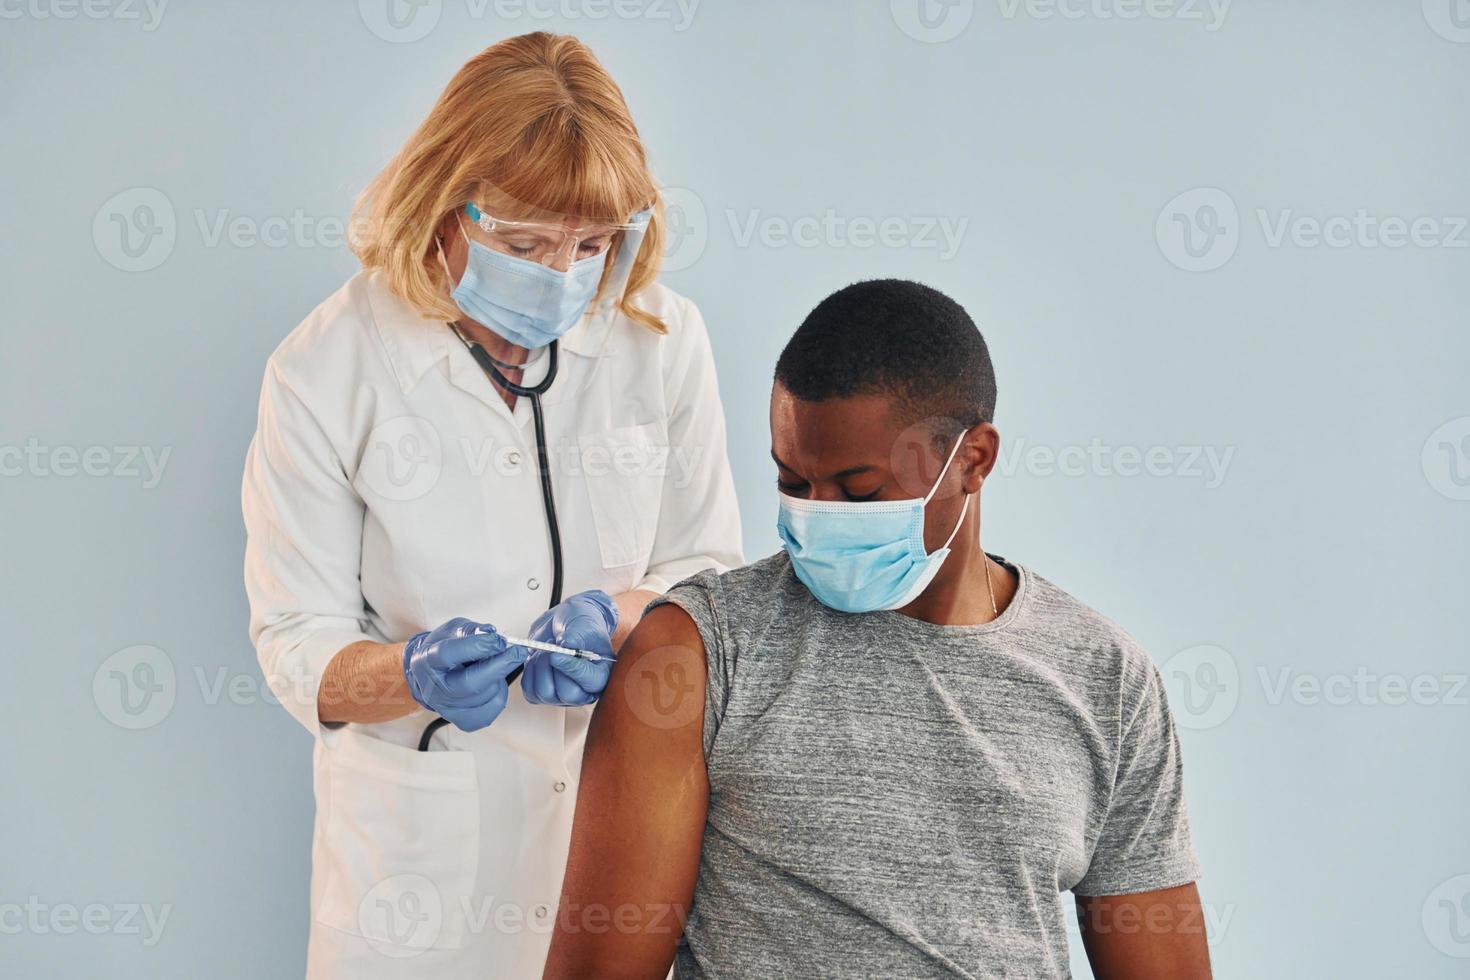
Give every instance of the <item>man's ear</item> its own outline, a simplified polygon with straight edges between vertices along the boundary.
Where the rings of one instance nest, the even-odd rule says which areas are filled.
[[[968,494],[978,493],[998,462],[999,446],[999,432],[992,423],[984,422],[968,430],[959,455],[964,460],[963,479],[964,492]]]

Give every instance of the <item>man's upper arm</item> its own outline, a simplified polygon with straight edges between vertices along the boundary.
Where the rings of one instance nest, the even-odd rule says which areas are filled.
[[[1084,946],[1096,980],[1210,980],[1211,972],[1204,917],[1197,886],[1192,884],[1142,893],[1107,896],[1077,896],[1077,910]]]
[[[594,713],[587,738],[566,875],[545,978],[663,978],[669,968],[694,891],[707,809],[708,787],[702,741],[706,679],[705,650],[698,631],[689,614],[670,602],[650,611],[625,642],[606,689]]]

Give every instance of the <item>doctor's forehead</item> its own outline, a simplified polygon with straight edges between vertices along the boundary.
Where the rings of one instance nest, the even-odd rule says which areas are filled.
[[[796,398],[777,381],[772,390],[770,417],[772,454],[788,467],[812,468],[823,473],[861,464],[887,467],[893,444],[903,430],[903,425],[897,420],[892,397],[880,394],[868,394],[809,401]]]

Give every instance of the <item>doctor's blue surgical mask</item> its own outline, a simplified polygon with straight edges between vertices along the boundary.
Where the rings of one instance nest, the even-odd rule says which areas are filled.
[[[539,263],[503,253],[470,239],[457,219],[456,224],[468,247],[465,269],[451,297],[464,314],[517,346],[533,350],[545,347],[565,334],[581,316],[599,289],[607,252],[573,262],[565,273]],[[449,268],[440,244],[440,257],[448,275]]]
[[[949,547],[968,513],[969,493],[965,494],[960,517],[942,547],[927,554],[924,541],[925,506],[934,495],[967,433],[961,433],[933,486],[923,498],[889,501],[814,501],[781,494],[778,530],[796,575],[822,604],[843,612],[856,613],[898,609],[916,599],[931,582],[950,552]]]

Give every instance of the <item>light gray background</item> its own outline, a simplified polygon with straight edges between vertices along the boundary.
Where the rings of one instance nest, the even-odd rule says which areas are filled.
[[[1044,573],[1130,628],[1162,664],[1182,723],[1192,810],[1219,977],[1454,977],[1470,969],[1466,644],[1450,613],[1464,608],[1470,457],[1470,247],[1470,123],[1470,4],[1448,0],[1240,0],[1227,6],[1080,0],[1063,9],[1001,0],[930,2],[928,30],[907,0],[853,3],[704,0],[688,16],[668,0],[542,0],[539,5],[429,0],[399,33],[385,27],[384,2],[168,3],[0,2],[0,122],[5,148],[0,247],[0,613],[6,647],[0,787],[0,972],[8,976],[287,978],[303,970],[311,809],[308,738],[262,691],[246,627],[238,485],[264,360],[279,340],[356,267],[336,239],[355,194],[400,144],[458,65],[488,42],[533,29],[571,30],[590,42],[620,82],[686,230],[665,280],[700,303],[712,331],[751,557],[776,547],[765,406],[773,357],[805,312],[832,288],[871,275],[919,277],[961,299],[988,335],[1000,379],[999,425],[1012,457],[985,491],[986,545]],[[118,701],[139,658],[174,675],[173,699]],[[213,233],[221,219],[271,236],[296,215],[302,230],[276,246]],[[1309,222],[1363,212],[1340,246],[1311,241]],[[1197,261],[1175,235],[1187,223],[1225,230]],[[128,475],[131,451],[169,452],[160,481]],[[922,232],[928,219],[968,224],[952,256]],[[890,241],[865,244],[845,223],[890,219]],[[830,212],[844,223],[793,244],[780,236]],[[1419,218],[1419,241],[1389,248],[1380,238]],[[129,904],[170,915],[158,938]],[[94,475],[65,475],[90,446]],[[1118,473],[1150,450],[1153,473]],[[116,221],[133,224],[130,259]]]

